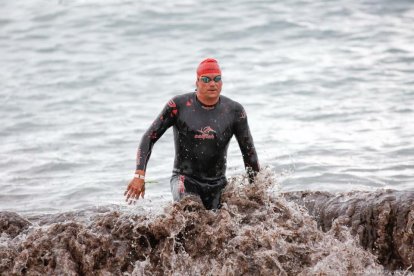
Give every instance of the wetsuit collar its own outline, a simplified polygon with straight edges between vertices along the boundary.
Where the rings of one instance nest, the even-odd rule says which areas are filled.
[[[208,105],[204,104],[199,100],[197,96],[197,92],[194,92],[194,96],[196,101],[203,109],[210,110],[215,108],[220,102],[220,97],[219,95],[219,99],[216,104],[212,105]]]

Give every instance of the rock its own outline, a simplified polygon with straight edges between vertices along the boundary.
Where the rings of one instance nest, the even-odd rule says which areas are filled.
[[[27,229],[31,224],[29,221],[23,218],[16,213],[12,212],[2,211],[4,212],[0,212],[0,234],[4,233],[8,235],[12,238],[16,237],[18,235],[23,231]]]
[[[323,231],[327,231],[331,229],[334,221],[346,226],[350,227],[352,234],[358,237],[361,245],[377,256],[381,264],[389,270],[404,269],[409,269],[414,270],[414,191],[379,190],[374,192],[358,191],[347,193],[335,194],[324,192],[292,192],[284,194],[285,198],[306,207],[310,214],[314,216]]]

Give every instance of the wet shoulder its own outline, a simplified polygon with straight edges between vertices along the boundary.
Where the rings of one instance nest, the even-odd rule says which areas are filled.
[[[238,102],[227,97],[221,95],[221,103],[225,109],[226,108],[229,111],[236,117],[239,117],[240,115],[245,113],[244,110],[243,106]]]
[[[190,92],[188,93],[177,95],[170,99],[168,104],[172,107],[175,107],[179,109],[181,107],[186,105],[190,101],[192,101],[194,93],[195,92]]]

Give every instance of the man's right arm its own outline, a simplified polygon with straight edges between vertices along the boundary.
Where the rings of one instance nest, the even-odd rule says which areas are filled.
[[[136,165],[136,171],[141,170],[145,172],[146,168],[148,162],[154,145],[158,140],[165,132],[166,130],[174,124],[178,113],[178,109],[174,100],[170,100],[159,115],[154,121],[148,130],[144,134],[142,138],[137,152]]]
[[[170,100],[166,105],[162,111],[142,137],[140,144],[137,151],[136,164],[136,170],[133,178],[129,184],[125,192],[126,200],[132,199],[128,202],[131,203],[140,196],[144,197],[145,191],[145,180],[144,182],[146,167],[148,162],[154,145],[170,126],[172,126],[175,122],[178,112],[177,106],[174,100]]]

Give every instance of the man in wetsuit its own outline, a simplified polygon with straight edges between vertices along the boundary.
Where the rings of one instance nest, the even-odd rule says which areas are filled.
[[[220,95],[222,87],[221,71],[216,59],[206,59],[200,63],[197,69],[196,92],[176,96],[167,103],[163,110],[143,136],[137,154],[137,161],[135,174],[125,191],[126,201],[133,202],[140,196],[144,197],[145,191],[145,171],[153,146],[168,128],[173,126],[175,149],[175,159],[173,173],[170,184],[174,200],[179,201],[185,194],[194,194],[200,197],[206,209],[220,209],[220,200],[222,191],[228,182],[225,175],[227,151],[229,143],[234,133],[240,147],[250,183],[259,170],[258,159],[249,128],[246,114],[242,105],[224,96]]]

